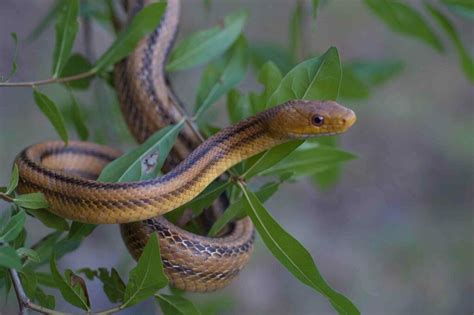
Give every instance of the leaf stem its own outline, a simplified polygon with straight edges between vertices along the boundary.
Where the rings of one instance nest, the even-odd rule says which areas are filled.
[[[26,82],[1,82],[0,87],[32,87],[40,85],[44,85],[58,83],[63,83],[83,79],[92,76],[96,75],[97,70],[93,69],[88,71],[73,75],[67,77],[55,78],[51,78],[42,80]]]
[[[11,202],[10,203],[14,201],[14,198],[5,193],[1,192],[0,193],[0,199],[1,199],[7,202]]]

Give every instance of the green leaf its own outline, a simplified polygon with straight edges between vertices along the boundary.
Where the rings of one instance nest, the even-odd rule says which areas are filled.
[[[184,120],[175,125],[164,128],[154,134],[141,145],[135,149],[111,162],[104,168],[97,181],[108,182],[124,182],[156,177],[170,151],[174,144],[179,133],[184,125]],[[148,163],[153,157],[153,164]]]
[[[85,141],[87,140],[89,136],[89,132],[84,120],[82,111],[74,95],[70,89],[68,89],[70,94],[71,102],[71,115],[72,119],[76,132],[79,136],[80,140]]]
[[[427,44],[428,44],[438,51],[443,51],[443,46],[438,37],[433,31],[419,12],[406,3],[390,0],[365,0],[366,5],[381,19],[382,19],[391,30],[395,32],[419,39]]]
[[[41,306],[51,309],[54,309],[56,305],[55,304],[55,300],[54,296],[45,294],[43,290],[41,288],[37,287],[36,289],[35,298]]]
[[[19,177],[19,173],[17,164],[14,164],[11,177],[5,193],[6,194],[8,195],[12,193],[16,188],[18,184]]]
[[[252,114],[254,115],[266,109],[270,97],[273,93],[278,87],[282,79],[282,75],[279,69],[273,62],[269,61],[262,66],[259,72],[258,80],[264,87],[262,94],[250,93],[250,97],[249,95],[252,110]]]
[[[297,1],[295,7],[293,13],[292,13],[289,25],[290,43],[290,50],[296,60],[301,53],[302,31],[302,24],[303,6],[301,1]]]
[[[20,257],[17,253],[13,247],[7,246],[0,246],[0,266],[2,266],[8,268],[12,268],[17,270],[21,270],[22,268],[21,258]]]
[[[181,70],[205,63],[220,55],[228,49],[237,39],[241,33],[244,25],[247,19],[247,13],[244,11],[239,11],[224,18],[224,23],[223,27],[216,27],[195,33],[178,43],[176,47],[170,56],[169,61],[166,67],[166,71],[172,71]]]
[[[74,221],[71,225],[67,238],[73,240],[80,240],[86,237],[91,234],[96,227],[96,225],[92,224],[83,223]]]
[[[462,43],[454,26],[448,18],[444,14],[431,4],[425,2],[425,6],[435,19],[448,35],[453,42],[457,50],[461,66],[467,78],[472,82],[474,82],[474,63],[473,59],[469,54]]]
[[[138,303],[148,298],[168,284],[168,280],[165,276],[161,259],[158,239],[156,233],[152,233],[139,259],[136,267],[129,273],[129,281],[125,289],[123,307],[128,307]]]
[[[267,103],[267,108],[280,104],[292,99],[325,100],[336,100],[337,98],[342,77],[341,66],[337,49],[331,46],[326,53],[321,56],[304,61],[296,66],[285,75]]]
[[[25,213],[22,209],[19,212],[11,217],[9,221],[5,227],[0,233],[0,243],[6,243],[12,241],[18,237],[18,236],[21,232],[25,223],[26,217]]]
[[[125,30],[120,33],[117,38],[109,48],[99,59],[92,70],[94,72],[101,72],[122,59],[132,52],[138,43],[143,37],[156,29],[160,23],[161,19],[166,7],[166,3],[162,2],[154,3],[139,11]]]
[[[93,67],[87,58],[78,53],[73,53],[68,59],[62,71],[62,76],[67,77],[87,72]],[[74,89],[82,90],[86,90],[89,86],[94,76],[90,76],[85,78],[68,82],[67,85]]]
[[[318,12],[319,4],[320,4],[320,0],[313,0],[311,1],[312,3],[312,15],[314,20],[316,20]]]
[[[111,302],[115,303],[123,301],[125,290],[125,285],[123,281],[115,268],[111,268],[110,274],[106,268],[99,268],[99,273],[98,277],[103,284],[103,289],[106,294],[108,298]]]
[[[50,273],[42,272],[35,272],[35,275],[37,279],[39,284],[49,287],[54,288],[56,288],[56,284],[52,277]]]
[[[326,169],[335,165],[335,164],[355,159],[357,157],[350,153],[330,146],[326,146],[315,143],[309,143],[307,142],[287,156],[277,164],[270,168],[262,170],[259,175],[266,175],[281,176],[285,174],[292,173],[292,178],[307,176],[311,176],[316,173]]]
[[[398,60],[381,60],[377,61],[369,60],[355,60],[345,65],[344,70],[344,75],[347,68],[360,80],[370,86],[376,86],[384,83],[388,80],[399,74],[403,69],[404,66],[402,62]]]
[[[60,12],[62,8],[66,3],[65,1],[61,0],[56,0],[52,6],[50,6],[50,8],[47,13],[33,29],[33,31],[28,35],[27,39],[28,41],[32,41],[38,38],[46,29],[56,16]]]
[[[13,32],[10,34],[14,42],[14,50],[12,62],[12,66],[10,71],[8,75],[5,79],[2,78],[4,77],[0,75],[0,81],[4,82],[8,82],[15,74],[17,70],[17,66],[18,46],[18,38],[16,33],[14,32]]]
[[[68,133],[65,124],[64,119],[56,104],[44,94],[38,91],[39,90],[34,90],[33,93],[35,101],[37,105],[43,113],[49,120],[63,141],[67,144],[68,140]]]
[[[28,209],[44,209],[49,207],[49,203],[47,201],[45,197],[42,193],[31,193],[27,194],[19,195],[17,197],[13,199],[14,204],[15,204],[20,207]]]
[[[445,5],[454,13],[471,20],[474,21],[474,2],[471,0],[441,0],[441,2]]]
[[[223,95],[229,91],[243,79],[245,75],[248,63],[247,44],[245,39],[242,35],[234,44],[221,62],[208,65],[203,74],[196,98],[196,109],[195,118],[199,119],[206,110]]]
[[[209,236],[214,237],[218,235],[219,233],[228,223],[233,221],[233,220],[242,218],[247,215],[243,198],[242,196],[240,199],[230,205],[223,213],[214,223],[208,233]],[[268,183],[260,188],[255,194],[262,203],[266,202],[278,189],[280,183]]]
[[[200,315],[201,313],[197,307],[189,300],[184,298],[183,296],[173,295],[160,294],[156,294],[155,296],[157,300],[164,315]]]
[[[248,179],[260,174],[266,170],[279,162],[286,157],[303,143],[305,141],[299,140],[297,141],[292,141],[288,142],[278,145],[271,149],[257,155],[251,158],[247,162],[243,178]]]
[[[231,123],[234,124],[252,115],[251,109],[248,102],[248,98],[237,91],[237,90],[233,89],[228,92],[227,97],[227,106],[228,116]]]
[[[35,275],[34,272],[28,269],[25,269],[25,270],[19,273],[19,274],[23,288],[24,288],[25,292],[30,299],[34,299],[34,298],[36,294],[37,284],[37,280]]]
[[[249,215],[267,247],[280,262],[284,266],[300,281],[327,297],[335,308],[340,314],[361,314],[350,300],[332,289],[321,276],[309,252],[294,238],[283,229],[273,218],[263,206],[255,194],[242,187]]]
[[[60,291],[64,299],[73,305],[82,309],[89,311],[91,306],[89,305],[84,292],[81,286],[71,284],[71,282],[66,280],[59,272],[57,267],[55,254],[53,252],[50,262],[50,268],[52,277],[57,287]],[[71,274],[71,270],[66,270],[66,277]]]
[[[69,224],[64,218],[60,217],[53,213],[43,209],[27,209],[27,212],[35,217],[42,222],[45,226],[58,230],[65,231],[69,230]]]
[[[44,237],[33,246],[32,249],[36,251],[40,258],[40,263],[38,264],[41,264],[49,260],[57,242],[63,233],[60,231],[56,231],[51,233]],[[33,262],[29,261],[25,265],[28,266],[34,265]]]
[[[56,28],[56,42],[53,54],[53,77],[56,78],[60,76],[63,68],[69,58],[79,26],[77,19],[79,11],[79,0],[67,0],[64,6],[62,6],[57,19]]]
[[[26,258],[34,262],[40,262],[40,258],[37,252],[32,249],[23,247],[16,249],[18,255],[23,258]]]

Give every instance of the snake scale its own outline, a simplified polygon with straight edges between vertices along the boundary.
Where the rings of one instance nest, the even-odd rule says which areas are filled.
[[[205,292],[222,288],[235,278],[248,261],[253,247],[254,229],[249,217],[233,223],[224,236],[214,238],[197,235],[184,230],[165,219],[162,215],[190,201],[225,171],[237,163],[274,146],[291,140],[323,135],[332,135],[344,132],[353,125],[356,119],[354,112],[332,101],[293,100],[267,110],[224,129],[203,142],[200,137],[189,124],[184,127],[164,167],[166,174],[158,178],[144,181],[117,183],[99,182],[95,180],[105,166],[121,155],[118,150],[88,142],[72,141],[66,146],[61,141],[50,141],[33,145],[23,150],[15,160],[20,172],[19,193],[41,192],[45,195],[50,205],[48,210],[62,217],[76,221],[97,224],[120,223],[122,236],[132,256],[138,258],[151,233],[158,233],[165,271],[172,285],[183,290]],[[155,132],[165,126],[179,122],[186,114],[168,84],[164,66],[177,31],[180,7],[179,0],[169,0],[166,11],[158,28],[140,42],[134,52],[115,66],[115,83],[122,110],[131,131],[138,142],[142,142]],[[144,7],[149,1],[129,1],[127,6],[130,18]],[[225,201],[224,195],[224,201],[213,206],[219,209]]]

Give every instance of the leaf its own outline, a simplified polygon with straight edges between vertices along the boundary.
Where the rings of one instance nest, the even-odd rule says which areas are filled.
[[[34,90],[33,93],[36,104],[51,123],[63,141],[67,144],[68,140],[68,133],[65,124],[64,119],[56,104],[44,94],[38,91],[39,90]]]
[[[2,266],[8,268],[12,268],[17,270],[21,270],[22,268],[21,258],[20,257],[15,250],[15,249],[9,246],[0,246],[0,266]]]
[[[250,96],[250,101],[252,110],[252,114],[254,115],[266,109],[269,98],[278,87],[282,79],[282,75],[279,69],[273,62],[269,61],[262,66],[259,72],[258,80],[264,87],[264,88],[261,94],[251,93]]]
[[[37,279],[39,284],[49,287],[54,288],[56,288],[56,284],[54,280],[52,278],[51,274],[44,272],[35,272],[35,275]]]
[[[62,76],[67,77],[71,76],[90,71],[92,65],[87,58],[82,55],[78,53],[73,53],[68,59],[62,71]],[[85,78],[77,80],[70,81],[66,84],[71,88],[81,90],[86,90],[89,86],[94,76],[90,76]]]
[[[80,140],[85,141],[87,140],[89,136],[89,132],[86,125],[84,121],[83,114],[80,107],[77,102],[77,101],[72,92],[68,89],[70,93],[71,102],[71,113],[72,119],[76,132],[79,136]]]
[[[69,224],[64,218],[60,217],[53,213],[43,209],[27,209],[27,212],[35,217],[39,220],[46,226],[50,228],[58,230],[65,231],[69,230]]]
[[[12,62],[12,66],[10,71],[8,75],[4,80],[2,75],[1,77],[0,75],[0,81],[4,82],[8,82],[15,74],[17,71],[17,66],[18,46],[18,38],[16,33],[14,32],[10,33],[10,35],[12,38],[14,42],[14,50]]]
[[[196,98],[196,109],[195,118],[199,119],[208,108],[223,95],[229,91],[244,78],[248,64],[247,45],[245,38],[242,35],[234,44],[224,58],[222,62],[211,64],[207,67],[203,74]]]
[[[37,281],[35,275],[31,270],[25,269],[24,271],[20,272],[19,273],[22,285],[27,295],[30,299],[34,299],[35,295],[36,295]]]
[[[86,303],[86,304],[90,306],[90,301],[87,287],[85,282],[84,279],[74,273],[71,270],[67,269],[65,275],[67,281],[75,291],[84,296],[82,296]]]
[[[257,155],[253,157],[248,160],[244,174],[242,175],[245,179],[249,179],[255,176],[260,174],[266,170],[279,162],[287,156],[303,143],[305,141],[299,140],[297,141],[292,141],[288,142],[278,145],[271,149]]]
[[[141,145],[128,153],[121,156],[106,166],[102,171],[97,181],[108,182],[123,182],[140,180],[146,175],[150,178],[155,177],[161,168],[176,140],[176,138],[184,125],[184,120],[175,125],[164,128],[154,134]],[[157,154],[158,156],[152,170],[144,169],[144,164],[147,168],[149,163],[143,164],[146,158]]]
[[[355,60],[345,65],[344,70],[344,75],[347,68],[360,80],[370,86],[376,86],[384,83],[388,80],[399,74],[403,69],[403,63],[398,60],[381,60],[377,61],[369,60]]]
[[[91,310],[83,290],[79,285],[73,285],[62,276],[57,269],[56,258],[54,252],[51,257],[50,264],[50,268],[52,277],[58,289],[60,290],[61,294],[65,300],[75,306],[87,311]],[[66,277],[71,274],[71,270],[66,270]]]
[[[284,266],[298,279],[305,284],[327,297],[340,314],[361,314],[350,300],[332,289],[321,276],[311,256],[305,248],[294,238],[289,234],[277,223],[263,206],[255,194],[242,187],[249,215],[267,247],[280,262]]]
[[[36,291],[35,298],[41,306],[51,309],[54,309],[56,305],[55,304],[55,300],[54,296],[45,294],[43,290],[38,287],[37,286]]]
[[[103,284],[103,288],[109,300],[114,303],[122,302],[124,297],[125,289],[125,285],[123,281],[115,268],[112,268],[109,275],[108,269],[103,268],[99,268],[99,273],[98,277]]]
[[[443,51],[443,46],[438,37],[433,31],[419,12],[418,12],[408,4],[391,0],[365,0],[366,5],[393,31],[399,33],[419,39],[427,44],[431,46],[439,52]]]
[[[441,0],[442,3],[446,6],[454,13],[471,20],[474,21],[474,2],[471,0]]]
[[[20,207],[28,209],[44,209],[49,207],[49,203],[47,201],[45,197],[42,193],[31,193],[27,194],[19,195],[17,197],[13,199],[14,204],[15,204]]]
[[[223,213],[214,223],[208,233],[209,236],[214,237],[218,235],[219,233],[228,223],[233,221],[233,220],[242,218],[247,215],[246,212],[243,197],[240,198],[240,199],[230,205]],[[278,189],[280,183],[270,183],[263,186],[255,193],[259,200],[263,203],[267,201]]]
[[[18,184],[19,177],[19,173],[17,164],[14,164],[11,177],[9,183],[5,192],[5,194],[9,195],[10,194],[15,190]]]
[[[81,240],[91,234],[96,227],[96,226],[97,225],[84,223],[73,221],[70,228],[67,238],[73,240]]]
[[[231,123],[234,124],[252,115],[251,109],[249,105],[247,97],[246,97],[233,88],[227,93],[227,106],[228,116]]]
[[[321,145],[317,143],[306,143],[287,156],[277,164],[270,168],[262,170],[261,175],[266,175],[281,176],[288,173],[293,173],[293,178],[305,176],[311,176],[316,173],[326,169],[339,163],[355,159],[357,157],[350,153],[333,147]]]
[[[472,82],[474,82],[474,63],[473,59],[469,54],[462,43],[454,26],[448,18],[444,14],[431,4],[425,2],[425,6],[435,19],[448,35],[453,42],[457,50],[461,66],[467,78]]]
[[[6,243],[12,241],[18,237],[18,236],[21,232],[25,223],[26,217],[25,212],[21,209],[18,213],[12,216],[7,224],[4,228],[0,233],[0,243]]]
[[[34,262],[40,262],[40,258],[37,252],[32,249],[23,247],[16,249],[18,255],[23,258],[26,258]]]
[[[28,41],[32,41],[36,39],[45,31],[48,26],[53,20],[55,17],[61,10],[63,6],[66,2],[62,0],[56,0],[52,6],[50,8],[47,13],[33,29],[33,31],[29,34],[27,39]]]
[[[303,10],[302,1],[297,1],[295,7],[293,13],[292,13],[289,25],[290,43],[290,49],[295,59],[299,56],[301,52],[302,32],[302,20]]]
[[[64,6],[62,6],[57,18],[56,29],[56,41],[53,56],[53,77],[56,78],[60,76],[63,68],[69,58],[79,26],[77,19],[79,11],[79,0],[67,0]]]
[[[314,20],[316,20],[318,12],[318,8],[320,3],[320,0],[313,0],[311,1],[312,3],[312,15]]]
[[[197,307],[189,300],[181,296],[176,295],[156,294],[155,297],[160,305],[160,307],[164,315],[200,315],[201,313]]]
[[[32,249],[36,251],[40,258],[40,264],[45,262],[48,261],[51,256],[52,253],[57,242],[61,236],[62,232],[60,231],[56,231],[51,233],[44,237],[33,246]],[[31,261],[26,262],[26,266],[29,266],[34,265]]]
[[[181,70],[205,63],[222,54],[235,42],[241,33],[244,25],[247,19],[247,13],[244,11],[239,11],[224,18],[224,25],[221,27],[216,27],[203,31],[198,32],[191,35],[178,43],[176,47],[170,56],[169,61],[166,67],[166,71],[174,71]]]
[[[121,60],[134,50],[139,41],[146,35],[155,30],[161,22],[161,18],[166,8],[166,3],[161,2],[148,5],[137,13],[131,22],[126,28],[126,29],[119,34],[117,38],[105,53],[100,57],[91,71],[96,72],[101,72],[110,66]]]
[[[339,92],[339,88],[342,77],[341,67],[338,52],[335,47],[330,47],[326,53],[321,56],[304,61],[296,66],[285,75],[267,103],[267,108],[280,104],[292,99],[323,100],[336,100]]]
[[[129,275],[129,281],[125,289],[124,297],[123,308],[136,304],[148,298],[168,284],[168,280],[165,276],[161,259],[158,239],[156,233],[152,233],[139,259],[136,267],[132,269]]]

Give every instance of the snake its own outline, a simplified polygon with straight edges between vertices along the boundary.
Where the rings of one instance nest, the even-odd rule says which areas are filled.
[[[100,182],[96,179],[106,165],[120,156],[121,152],[111,147],[83,141],[71,141],[66,145],[61,141],[47,141],[31,145],[20,152],[15,160],[20,176],[18,193],[42,192],[49,203],[48,210],[61,217],[80,222],[96,224],[120,224],[122,237],[131,255],[137,260],[152,233],[157,233],[165,272],[172,285],[180,289],[197,292],[213,291],[228,285],[239,273],[249,260],[255,235],[253,225],[248,217],[235,221],[224,235],[217,237],[209,237],[191,233],[171,223],[163,215],[187,203],[200,194],[211,183],[234,165],[255,155],[289,141],[313,137],[339,134],[348,130],[356,121],[355,112],[331,100],[291,100],[267,109],[234,125],[224,128],[204,141],[190,123],[184,126],[164,167],[167,172],[162,176],[148,180],[127,182]],[[158,28],[139,43],[134,52],[115,66],[115,82],[121,107],[130,130],[138,142],[143,142],[152,134],[167,125],[177,123],[187,115],[171,88],[167,79],[164,66],[177,31],[180,7],[179,0],[170,0]],[[131,18],[150,1],[129,1],[127,9]]]

